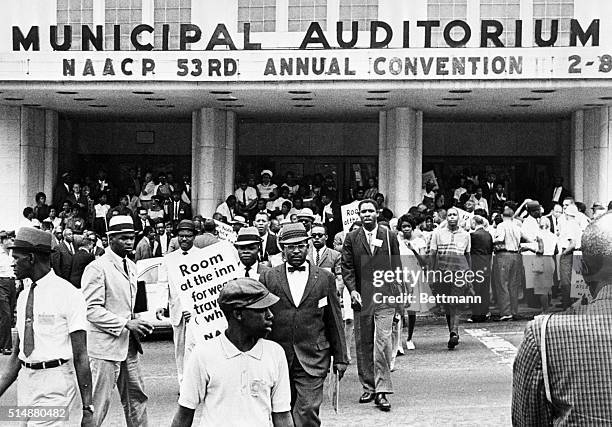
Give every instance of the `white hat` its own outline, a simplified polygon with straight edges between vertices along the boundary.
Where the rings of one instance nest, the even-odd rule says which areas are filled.
[[[108,229],[107,233],[108,235],[124,233],[135,233],[132,217],[125,215],[117,215],[110,218],[108,225]]]
[[[271,170],[267,169],[263,170],[262,171],[260,174],[262,177],[264,174],[268,174],[271,178],[273,175],[273,174]]]
[[[314,221],[315,219],[315,217],[313,211],[309,208],[303,208],[297,213],[297,217],[298,219],[303,218],[308,218],[312,220],[310,221]]]

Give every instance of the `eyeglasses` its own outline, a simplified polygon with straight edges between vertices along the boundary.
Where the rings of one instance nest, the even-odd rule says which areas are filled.
[[[313,233],[311,236],[314,238],[321,238],[325,236],[325,234],[317,233]]]
[[[289,251],[302,250],[306,249],[309,246],[306,244],[287,244],[283,246],[289,250]]]

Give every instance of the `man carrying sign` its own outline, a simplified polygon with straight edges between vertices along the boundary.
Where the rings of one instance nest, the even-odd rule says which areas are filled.
[[[284,225],[280,232],[279,240],[286,262],[262,274],[259,280],[272,292],[281,298],[271,309],[277,322],[269,338],[280,344],[284,349],[288,364],[291,387],[291,405],[294,423],[298,426],[320,426],[319,409],[323,399],[323,384],[331,363],[331,356],[334,356],[334,369],[341,378],[347,367],[347,359],[341,310],[333,274],[318,267],[307,261],[309,236],[303,224],[298,223]]]
[[[191,316],[190,312],[182,309],[179,295],[178,284],[168,276],[168,296],[170,321],[172,326],[175,358],[177,369],[179,385],[182,383],[185,349],[186,325]],[[183,220],[179,222],[177,229],[178,235],[178,242],[180,250],[170,253],[165,258],[166,261],[174,257],[183,257],[198,249],[194,248],[195,226],[192,220]],[[157,309],[157,317],[161,320],[162,309]]]

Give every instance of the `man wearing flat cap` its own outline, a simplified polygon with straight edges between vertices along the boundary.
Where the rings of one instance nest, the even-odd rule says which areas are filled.
[[[265,263],[257,261],[259,254],[262,240],[259,236],[258,231],[256,227],[247,227],[239,230],[237,239],[234,245],[238,253],[239,260],[238,269],[242,277],[250,277],[258,280],[261,274],[262,274],[270,269]]]
[[[18,405],[22,407],[36,407],[47,406],[62,407],[69,411],[76,397],[76,388],[73,379],[74,373],[68,360],[73,360],[83,405],[82,426],[94,426],[91,385],[92,380],[87,351],[87,337],[86,304],[81,292],[56,274],[50,267],[51,233],[27,227],[18,230],[15,240],[9,247],[12,251],[14,273],[17,280],[30,279],[31,283],[20,295],[17,302],[17,326],[18,336],[5,372],[0,378],[0,397],[14,381],[18,380]],[[61,419],[56,419],[53,425],[64,425]]]
[[[136,317],[134,311],[137,289],[135,264],[126,255],[133,250],[135,235],[133,220],[128,216],[117,215],[110,219],[108,230],[109,247],[103,256],[89,264],[84,271],[81,283],[83,293],[87,302],[88,336],[88,348],[93,380],[93,397],[95,409],[95,425],[102,425],[110,406],[111,396],[116,384],[123,406],[127,426],[144,426],[148,425],[146,406],[148,398],[144,391],[144,384],[139,364],[138,352],[142,353],[140,338],[150,334],[153,328],[149,323]]]
[[[332,355],[334,360],[333,368],[341,378],[347,368],[347,359],[342,314],[333,274],[310,263],[307,259],[310,237],[301,223],[286,224],[280,231],[279,240],[286,261],[261,275],[259,280],[273,293],[279,296],[280,301],[271,308],[277,322],[270,335],[270,339],[280,344],[285,351],[288,364],[291,387],[291,403],[293,419],[296,426],[320,426],[319,410],[323,397],[323,384],[330,366]]]
[[[178,402],[179,406],[172,423],[173,427],[191,426],[196,408],[200,404],[204,405],[200,426],[242,425],[247,426],[293,426],[290,410],[291,396],[286,357],[282,348],[277,343],[265,339],[272,329],[274,315],[270,309],[280,300],[254,278],[238,278],[228,282],[219,295],[218,303],[228,322],[228,327],[225,333],[204,344],[199,344],[188,360]]]
[[[168,298],[170,322],[172,326],[175,357],[179,386],[182,383],[185,354],[186,326],[191,316],[189,311],[182,309],[178,284],[168,278]],[[176,238],[180,249],[165,255],[164,260],[164,267],[167,271],[166,263],[174,257],[183,257],[192,253],[198,249],[194,247],[195,231],[195,226],[193,221],[189,220],[183,220],[178,223],[177,230],[178,234]],[[157,316],[161,321],[161,313],[163,309],[157,309]]]

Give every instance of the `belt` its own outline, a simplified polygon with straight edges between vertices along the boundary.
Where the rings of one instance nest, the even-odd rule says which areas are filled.
[[[21,364],[27,368],[36,370],[54,368],[62,365],[68,362],[68,360],[62,359],[58,359],[49,361],[33,363],[25,362],[20,360]]]

